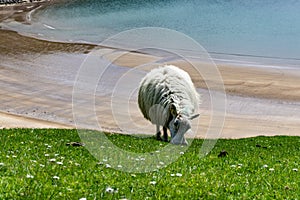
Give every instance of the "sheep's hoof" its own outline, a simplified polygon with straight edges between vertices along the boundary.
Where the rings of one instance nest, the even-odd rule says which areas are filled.
[[[164,140],[160,137],[162,136],[156,136],[156,140],[161,141],[162,141]]]

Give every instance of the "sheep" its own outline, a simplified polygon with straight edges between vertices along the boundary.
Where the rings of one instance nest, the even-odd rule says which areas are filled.
[[[199,116],[199,114],[194,114],[194,112],[198,110],[198,106],[200,97],[196,90],[188,73],[172,65],[165,65],[151,70],[142,80],[139,87],[138,98],[138,105],[144,117],[156,125],[156,136],[157,140],[168,141],[168,135],[167,130],[169,129],[171,136],[171,144],[177,144],[186,145],[188,144],[183,135],[191,128],[191,120]],[[160,126],[163,126],[163,140],[161,137]]]

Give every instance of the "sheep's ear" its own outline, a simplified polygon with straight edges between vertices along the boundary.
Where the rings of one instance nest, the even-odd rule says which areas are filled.
[[[176,108],[174,104],[171,104],[169,110],[170,108],[170,113],[174,116],[178,115],[177,114]]]
[[[193,115],[190,117],[188,118],[191,120],[192,120],[200,116],[200,114],[197,114]]]

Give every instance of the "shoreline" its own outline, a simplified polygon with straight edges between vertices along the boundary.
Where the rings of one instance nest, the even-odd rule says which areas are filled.
[[[127,52],[123,49],[117,49],[89,44],[80,43],[58,42],[43,40],[26,36],[10,30],[0,29],[0,58],[4,61],[0,65],[2,86],[0,85],[2,107],[0,109],[0,116],[4,117],[10,111],[9,116],[12,120],[10,124],[3,125],[6,127],[19,127],[20,125],[14,123],[13,117],[16,116],[16,121],[24,118],[24,122],[39,127],[32,122],[36,119],[47,126],[48,121],[60,124],[66,124],[66,127],[74,127],[72,111],[72,83],[77,70],[85,55],[97,47],[106,52],[105,58],[117,66],[129,68],[162,59],[156,56],[136,52]],[[300,71],[296,69],[286,69],[237,66],[226,64],[217,64],[224,81],[226,92],[230,101],[228,105],[231,113],[227,114],[222,137],[229,138],[252,137],[258,135],[300,135],[300,118],[297,114],[300,100]],[[99,104],[97,108],[99,120],[105,120],[105,124],[102,126],[103,130],[124,133],[117,126],[111,113],[109,96],[99,97]],[[189,72],[196,86],[206,91],[206,84],[203,78],[195,75],[191,69],[186,63],[179,61],[170,61],[165,63],[178,65]],[[209,108],[204,108],[203,115],[200,127],[205,131],[210,120]],[[68,80],[71,84],[66,84],[64,79],[60,82],[52,79],[58,74],[62,74],[72,77]],[[138,110],[135,110],[135,120],[147,123],[141,116]],[[280,109],[282,116],[277,118],[271,109]],[[243,100],[247,100],[245,114],[241,114],[239,110],[244,109]],[[260,108],[268,107],[267,113],[260,113]],[[285,111],[285,104],[290,105],[289,110]],[[251,107],[256,108],[255,112],[251,114]],[[295,112],[295,116],[290,116],[291,111]],[[33,72],[36,77],[29,77]],[[87,119],[90,117],[87,112]],[[202,134],[196,137],[203,137]],[[26,117],[30,118],[29,122]]]
[[[0,22],[7,21],[9,20],[19,22],[25,24],[30,24],[30,20],[31,18],[30,16],[35,10],[40,9],[52,4],[57,3],[60,1],[58,0],[44,0],[29,2],[31,1],[25,0],[27,1],[22,1],[22,3],[14,3],[6,5],[1,3],[0,8]]]
[[[73,129],[76,127],[68,125],[62,123],[44,120],[36,118],[26,117],[27,116],[18,115],[0,111],[0,119],[1,123],[0,125],[0,129],[11,128],[58,128],[69,129]]]

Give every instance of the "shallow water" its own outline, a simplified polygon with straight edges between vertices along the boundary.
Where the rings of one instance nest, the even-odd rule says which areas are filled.
[[[102,0],[76,0],[69,3],[49,7],[36,13],[34,17],[35,25],[33,32],[42,34],[48,37],[65,40],[86,41],[96,43],[116,33],[130,29],[144,27],[161,27],[173,29],[188,35],[194,39],[210,52],[229,54],[234,54],[238,56],[248,55],[255,56],[297,59],[300,59],[300,1],[289,0],[285,1],[268,0],[264,1],[255,0],[251,1],[234,0],[230,1],[204,0],[178,1],[146,0],[142,1],[134,0],[129,1],[121,0],[108,1]]]
[[[298,67],[300,63],[300,1],[290,0],[285,1],[271,0],[262,1],[258,0],[251,1],[233,0],[228,1],[208,0],[170,0],[166,1],[158,0],[131,1],[119,0],[108,1],[104,0],[74,0],[67,3],[50,6],[33,14],[31,26],[12,23],[8,24],[9,27],[36,36],[54,40],[89,42],[98,43],[120,32],[136,28],[147,27],[158,27],[167,28],[181,32],[192,38],[202,45],[217,61],[239,61],[244,64],[287,66]]]

